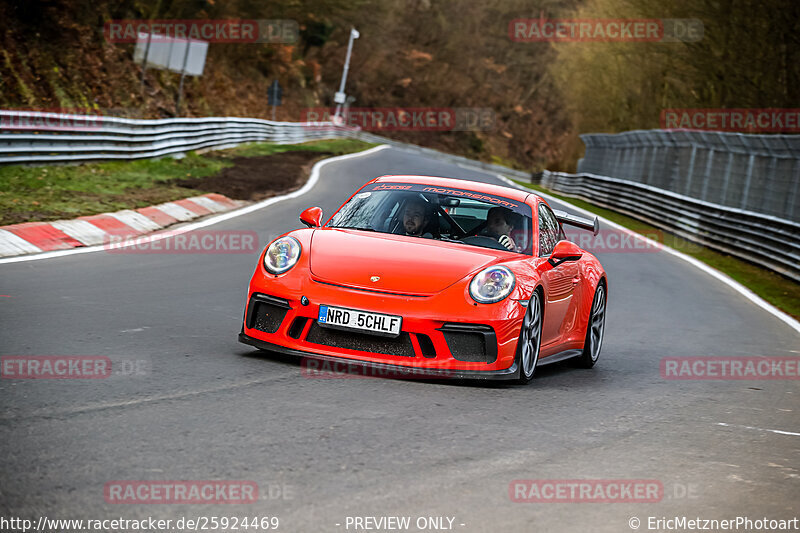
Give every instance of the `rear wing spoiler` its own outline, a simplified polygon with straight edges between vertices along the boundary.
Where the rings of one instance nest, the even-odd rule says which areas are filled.
[[[599,233],[599,220],[597,216],[592,220],[567,213],[562,211],[554,210],[555,217],[563,224],[566,224],[578,227],[587,230],[592,231],[595,236]]]

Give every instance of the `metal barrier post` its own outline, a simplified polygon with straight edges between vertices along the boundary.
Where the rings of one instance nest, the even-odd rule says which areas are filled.
[[[748,159],[748,164],[746,173],[745,182],[742,192],[740,203],[740,207],[744,209],[747,205],[752,177],[752,173],[755,160],[755,154],[751,154]]]
[[[711,175],[712,163],[714,158],[715,150],[711,148],[709,151],[704,174],[701,195],[701,199],[705,201],[707,199],[707,195],[709,184],[711,180]]]
[[[689,166],[688,168],[685,186],[685,194],[689,196],[691,189],[691,184],[694,171],[695,162],[697,150],[697,145],[693,143],[691,153]]]

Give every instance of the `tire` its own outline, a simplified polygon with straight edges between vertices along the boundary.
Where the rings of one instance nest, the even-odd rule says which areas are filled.
[[[587,325],[587,331],[582,355],[576,359],[577,366],[584,368],[592,368],[596,363],[599,357],[604,334],[606,303],[607,302],[605,285],[602,280],[598,285],[592,303]]]
[[[517,363],[519,367],[519,373],[518,382],[524,384],[530,382],[534,375],[540,352],[543,317],[543,299],[539,290],[535,290],[532,295],[527,307],[524,317],[517,346]]]

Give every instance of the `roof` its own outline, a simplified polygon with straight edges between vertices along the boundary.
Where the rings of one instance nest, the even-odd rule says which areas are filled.
[[[386,175],[375,179],[374,182],[414,183],[433,186],[465,189],[477,192],[495,195],[522,202],[524,202],[531,192],[507,187],[469,180],[453,178],[447,178],[430,176],[408,175]]]

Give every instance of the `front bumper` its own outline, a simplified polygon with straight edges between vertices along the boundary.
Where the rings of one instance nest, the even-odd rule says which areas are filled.
[[[480,305],[473,302],[463,286],[455,286],[434,295],[425,296],[381,292],[341,286],[315,280],[305,272],[294,272],[281,276],[269,276],[259,267],[251,280],[244,319],[242,342],[253,345],[257,341],[272,350],[362,364],[386,365],[390,368],[406,367],[415,372],[430,372],[450,376],[455,373],[466,377],[513,378],[519,372],[515,365],[517,341],[525,308],[517,301],[509,299],[494,304]],[[403,317],[400,337],[391,338],[357,333],[347,333],[320,326],[317,321],[321,304]]]
[[[364,367],[377,371],[373,373],[367,372],[363,373],[380,377],[408,378],[457,379],[510,380],[518,378],[519,373],[516,361],[511,367],[506,369],[489,371],[473,370],[460,370],[438,369],[397,365],[361,360],[350,359],[294,349],[253,338],[242,332],[238,337],[239,342],[261,349],[331,363],[335,365],[344,364]],[[335,369],[341,369],[337,365]]]

